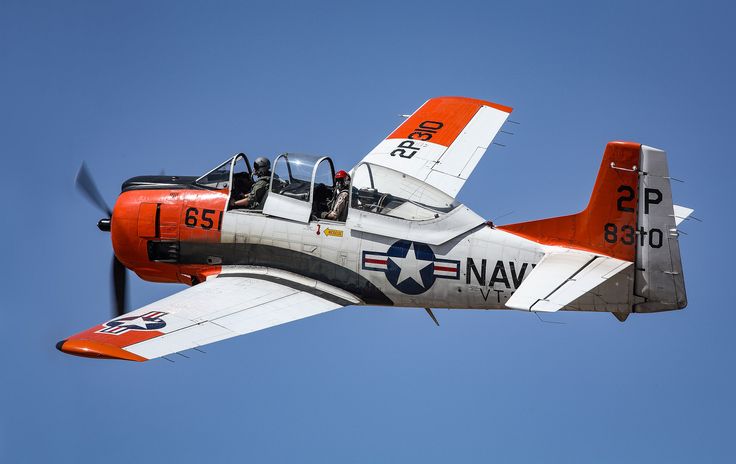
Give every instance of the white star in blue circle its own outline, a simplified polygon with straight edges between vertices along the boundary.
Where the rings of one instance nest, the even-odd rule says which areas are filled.
[[[115,327],[122,326],[130,330],[158,330],[166,325],[162,319],[158,318],[153,318],[142,316],[133,316],[131,317],[126,317],[113,320],[106,323],[106,326],[111,327]]]
[[[429,246],[423,243],[400,240],[392,245],[387,252],[388,259],[386,274],[388,282],[403,293],[414,295],[420,294],[427,291],[435,282],[434,267],[435,255]]]

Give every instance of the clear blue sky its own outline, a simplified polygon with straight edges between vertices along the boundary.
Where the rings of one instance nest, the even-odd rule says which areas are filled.
[[[734,8],[730,3],[692,2],[398,2],[45,2],[1,0],[0,5],[0,149],[2,153],[2,295],[0,411],[0,462],[489,462],[733,462],[736,309],[733,300],[734,227]],[[616,139],[633,140],[668,150],[672,175],[687,182],[674,185],[676,202],[696,208],[704,223],[686,223],[681,241],[690,305],[685,311],[633,316],[623,325],[607,314],[563,313],[546,317],[565,324],[543,324],[533,315],[518,312],[436,311],[442,326],[437,329],[421,309],[351,308],[212,345],[172,364],[162,360],[145,363],[101,362],[63,355],[53,348],[57,340],[109,318],[110,242],[95,226],[100,214],[73,189],[73,177],[85,159],[111,204],[123,180],[141,174],[200,174],[238,150],[256,156],[291,151],[331,154],[340,168],[350,168],[399,122],[398,114],[410,113],[428,97],[457,94],[512,105],[518,131],[485,156],[459,198],[487,219],[513,211],[502,223],[575,212],[586,203],[605,144]],[[180,286],[148,284],[132,277],[131,302],[135,308],[179,290]]]

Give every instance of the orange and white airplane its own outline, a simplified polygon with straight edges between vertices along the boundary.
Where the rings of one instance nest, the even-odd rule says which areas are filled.
[[[623,322],[631,312],[646,313],[685,308],[687,301],[676,228],[693,210],[673,205],[665,152],[633,142],[608,143],[587,209],[576,214],[496,227],[454,199],[506,121],[512,109],[495,103],[461,97],[441,97],[428,100],[352,169],[345,217],[322,219],[338,194],[332,159],[285,152],[274,159],[271,172],[260,171],[263,199],[244,208],[234,204],[253,188],[253,172],[246,154],[235,155],[201,177],[150,176],[126,180],[112,212],[97,227],[110,232],[114,251],[113,269],[118,316],[59,342],[56,346],[65,353],[89,357],[144,361],[352,305],[369,305],[425,308],[434,319],[430,308],[508,309],[542,312],[563,310],[610,312]],[[190,288],[125,314],[125,267],[147,281],[186,283]],[[103,210],[107,208],[83,165],[76,182]]]

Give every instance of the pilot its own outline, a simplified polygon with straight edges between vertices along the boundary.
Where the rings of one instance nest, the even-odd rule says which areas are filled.
[[[350,187],[350,176],[346,171],[340,170],[335,175],[335,188],[333,192],[333,197],[330,203],[331,207],[330,211],[321,212],[320,216],[322,219],[326,219],[342,221],[346,221],[347,209]]]
[[[248,172],[238,172],[233,175],[231,202],[231,208],[234,207],[237,201],[246,198],[251,190],[253,182]]]
[[[254,182],[249,193],[245,197],[234,202],[235,206],[248,208],[251,209],[262,209],[264,197],[269,187],[269,180],[271,176],[270,167],[270,161],[264,157],[259,157],[254,162],[254,170],[258,180]]]

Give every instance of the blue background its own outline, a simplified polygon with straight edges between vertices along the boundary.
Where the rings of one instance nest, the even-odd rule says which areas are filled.
[[[2,155],[2,323],[0,327],[0,460],[4,462],[367,462],[474,462],[498,459],[504,462],[734,462],[734,405],[733,202],[734,8],[730,3],[692,2],[339,2],[40,2],[0,1],[0,148]],[[565,324],[547,324],[524,312],[436,311],[441,328],[417,309],[351,308],[212,345],[188,358],[137,363],[96,361],[63,355],[54,349],[56,341],[109,318],[110,238],[94,227],[101,215],[72,188],[80,161],[86,160],[111,205],[123,180],[141,174],[200,174],[241,149],[253,157],[291,151],[331,154],[340,168],[349,169],[427,97],[458,94],[511,105],[519,127],[488,153],[458,197],[484,217],[503,223],[571,213],[585,206],[606,142],[618,139],[637,141],[668,150],[671,174],[687,182],[674,184],[676,202],[696,208],[704,223],[686,222],[681,240],[690,304],[685,311],[633,316],[623,325],[607,314],[563,313],[545,317]],[[179,290],[182,286],[149,284],[132,277],[131,302],[135,308]]]

